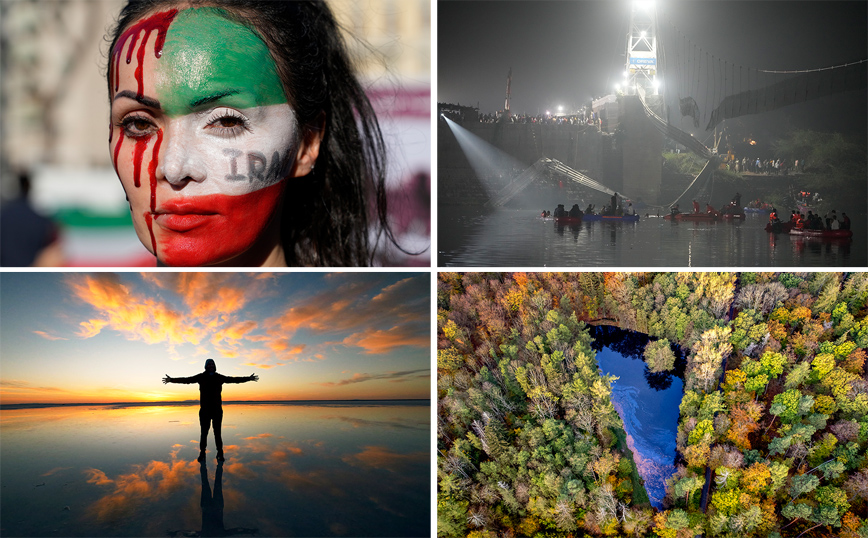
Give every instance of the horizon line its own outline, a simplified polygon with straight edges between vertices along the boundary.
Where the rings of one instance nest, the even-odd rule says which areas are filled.
[[[115,402],[53,403],[28,403],[6,404],[0,403],[0,410],[24,409],[58,407],[93,406],[148,406],[171,405],[195,405],[200,403],[199,399],[193,400]],[[353,399],[293,400],[237,400],[223,401],[222,404],[230,405],[237,404],[307,404],[314,403],[369,402],[426,402],[430,404],[431,398],[379,398],[375,399]]]

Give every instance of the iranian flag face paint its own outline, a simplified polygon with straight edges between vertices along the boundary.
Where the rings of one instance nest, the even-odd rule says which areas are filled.
[[[112,130],[110,144],[114,165],[129,199],[134,225],[140,240],[166,265],[259,264],[279,251],[279,209],[286,178],[304,173],[296,162],[300,142],[296,118],[287,100],[266,44],[251,29],[228,19],[216,8],[193,8],[182,11],[165,11],[140,20],[120,36],[112,55]]]

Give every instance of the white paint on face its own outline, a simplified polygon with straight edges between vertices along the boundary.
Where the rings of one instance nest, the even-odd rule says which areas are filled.
[[[295,159],[299,142],[296,117],[290,105],[284,104],[241,109],[220,106],[180,117],[167,119],[165,126],[166,145],[159,167],[163,177],[176,189],[182,189],[184,197],[211,194],[242,195],[273,185],[288,176]]]

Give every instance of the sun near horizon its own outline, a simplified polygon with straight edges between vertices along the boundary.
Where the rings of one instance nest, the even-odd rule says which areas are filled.
[[[259,375],[259,382],[223,385],[223,401],[361,400],[430,399],[430,273],[145,273],[3,273],[0,277],[0,404],[154,403],[198,400],[198,385],[162,384],[163,376],[190,377],[203,371],[206,358],[214,358],[219,373],[229,376]]]

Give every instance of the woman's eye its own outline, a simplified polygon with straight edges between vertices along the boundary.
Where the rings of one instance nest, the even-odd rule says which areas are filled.
[[[134,138],[142,138],[152,135],[157,129],[156,125],[149,119],[139,116],[132,116],[124,119],[121,124],[122,127],[126,136]]]
[[[220,136],[224,136],[233,137],[238,135],[248,128],[248,120],[239,115],[224,113],[208,121],[206,128],[212,130],[213,134]]]
[[[243,124],[243,122],[240,118],[234,117],[224,117],[217,120],[217,123],[219,123],[219,126],[225,128],[232,128]]]

